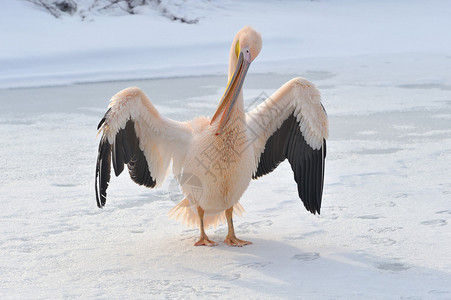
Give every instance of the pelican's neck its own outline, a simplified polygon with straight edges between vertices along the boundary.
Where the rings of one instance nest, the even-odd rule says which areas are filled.
[[[225,125],[223,131],[223,136],[227,136],[227,133],[234,132],[244,132],[243,128],[245,128],[245,116],[243,96],[242,91],[240,91],[239,95],[231,111],[229,119]],[[234,138],[238,139],[242,137],[236,136]]]
[[[243,105],[242,96],[237,101],[231,112],[230,117],[228,121],[224,127],[221,135],[220,136],[223,140],[229,143],[233,143],[238,140],[243,142],[246,135],[246,128],[245,115]]]

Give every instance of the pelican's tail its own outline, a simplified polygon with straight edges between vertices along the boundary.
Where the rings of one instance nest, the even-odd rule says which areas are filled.
[[[173,208],[169,211],[168,216],[173,219],[181,221],[185,225],[192,228],[198,228],[200,224],[199,217],[197,213],[197,205],[191,205],[188,199],[185,198]],[[206,229],[210,227],[216,228],[217,226],[226,222],[225,212],[223,211],[216,214],[204,216],[204,228]],[[237,203],[233,206],[234,208],[234,215],[242,216],[245,211],[241,204]]]

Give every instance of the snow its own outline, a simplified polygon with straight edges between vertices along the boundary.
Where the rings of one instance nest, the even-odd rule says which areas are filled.
[[[208,3],[200,1],[185,11],[188,17],[199,18],[198,24],[190,25],[171,21],[148,8],[139,15],[130,16],[88,15],[84,22],[78,15],[56,19],[23,0],[3,2],[0,17],[1,44],[0,51],[0,155],[4,168],[0,181],[0,298],[200,298],[405,299],[451,299],[451,183],[449,176],[451,161],[451,44],[449,37],[451,4],[447,1],[292,1],[284,0],[267,2],[247,1],[238,4],[227,1]],[[161,189],[151,190],[136,186],[126,175],[112,178],[106,209],[96,209],[94,192],[94,169],[98,143],[95,129],[112,95],[126,86],[136,85],[145,90],[160,112],[170,118],[185,120],[198,115],[211,115],[224,89],[229,44],[236,31],[249,23],[263,34],[263,51],[251,67],[245,85],[246,104],[263,94],[270,94],[293,76],[303,76],[314,82],[321,92],[330,120],[324,199],[320,217],[308,214],[298,198],[290,167],[286,162],[271,174],[252,182],[241,201],[247,212],[235,220],[238,237],[255,242],[251,246],[233,248],[221,243],[226,234],[226,225],[206,231],[211,239],[220,243],[216,248],[193,247],[199,234],[166,217],[180,195],[172,187],[172,176]]]
[[[275,71],[284,72],[289,64],[283,63],[274,70],[274,64],[290,58],[337,57],[379,53],[441,52],[450,53],[451,44],[447,38],[451,9],[447,1],[436,1],[432,4],[422,1],[357,1],[353,0],[337,1],[288,1],[266,2],[247,1],[237,4],[231,1],[207,3],[200,0],[184,7],[187,15],[192,18],[198,17],[200,21],[194,25],[171,22],[148,8],[141,15],[123,16],[90,15],[83,23],[79,17],[65,17],[61,20],[34,8],[31,3],[20,1],[9,1],[3,5],[0,14],[0,25],[3,30],[0,51],[0,87],[24,87],[110,80],[220,74],[224,74],[228,60],[228,51],[231,38],[244,25],[251,24],[264,35],[264,50],[258,59],[259,64],[266,67],[255,67],[251,72]]]

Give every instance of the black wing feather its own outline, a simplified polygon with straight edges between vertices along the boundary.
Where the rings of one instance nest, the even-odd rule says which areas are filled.
[[[105,121],[108,117],[109,114],[111,110],[111,108],[109,108],[105,114],[104,116],[99,123],[97,127],[97,131],[98,130],[101,128]]]
[[[96,181],[95,185],[97,206],[100,208],[104,206],[106,201],[106,192],[110,180],[111,164],[111,146],[106,139],[102,139],[101,143],[100,141],[96,169]],[[100,184],[100,194],[98,188],[98,184]]]
[[[125,128],[119,130],[116,135],[114,143],[111,145],[106,138],[102,137],[99,146],[96,169],[96,178],[95,187],[97,204],[99,208],[103,207],[106,202],[106,191],[109,185],[111,169],[111,159],[113,166],[116,177],[120,175],[124,169],[124,164],[127,164],[131,179],[137,184],[152,188],[156,186],[156,181],[152,176],[149,170],[147,160],[143,152],[139,147],[139,140],[135,132],[135,125],[133,120],[128,120],[126,124]],[[100,121],[98,129],[102,126],[108,117],[110,110],[108,110],[103,119]],[[100,193],[98,186],[100,184]]]
[[[116,136],[115,142],[113,143],[112,152],[112,156],[113,166],[115,173],[116,176],[119,176],[122,172],[124,168],[124,163],[123,146],[126,141],[124,141],[124,130],[119,130],[119,131]]]
[[[259,164],[253,178],[256,179],[271,172],[282,162],[286,159],[289,161],[294,174],[294,178],[298,187],[298,194],[307,210],[314,214],[320,213],[324,179],[324,173],[326,150],[326,142],[324,139],[322,149],[316,150],[312,149],[307,143],[303,136],[299,126],[300,124],[293,115],[286,119],[282,125],[267,141],[264,152],[261,154]]]

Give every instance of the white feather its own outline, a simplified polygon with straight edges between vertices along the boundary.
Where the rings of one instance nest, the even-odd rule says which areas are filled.
[[[294,115],[296,119],[300,123],[299,127],[308,145],[315,150],[321,149],[323,144],[323,139],[327,139],[328,135],[328,121],[327,116],[321,104],[321,100],[320,93],[312,83],[303,78],[294,78],[285,84],[266,100],[251,111],[246,114],[246,120],[249,130],[259,137],[253,143],[255,167],[254,170],[257,168],[261,153],[263,152],[268,139],[283,123],[290,115]]]
[[[190,145],[192,137],[192,128],[186,123],[178,122],[161,116],[141,89],[134,87],[130,87],[119,92],[111,98],[109,106],[110,112],[102,128],[103,136],[107,138],[110,144],[114,142],[116,136],[120,129],[124,129],[128,120],[133,120],[135,124],[135,132],[140,141],[139,146],[146,158],[151,176],[156,180],[157,186],[161,185],[167,175],[169,166],[172,160],[176,161],[179,165],[184,159],[185,151]]]

